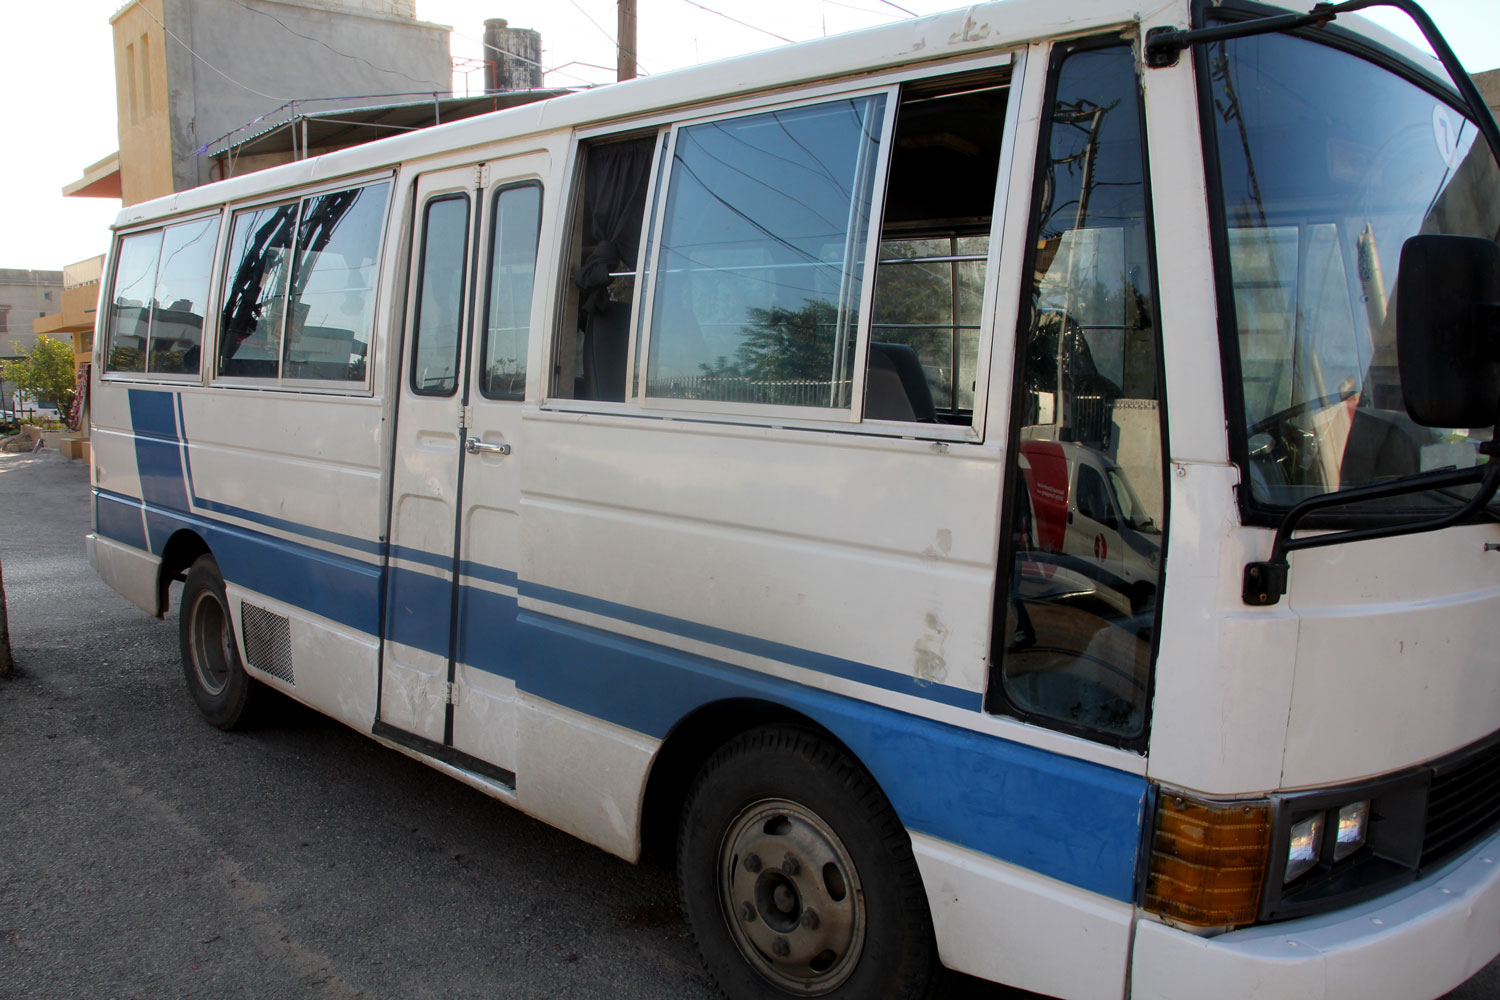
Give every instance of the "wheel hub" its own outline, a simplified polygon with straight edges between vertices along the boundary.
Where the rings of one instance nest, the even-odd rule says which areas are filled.
[[[801,805],[785,800],[762,800],[745,809],[728,827],[720,852],[720,890],[726,919],[739,950],[756,970],[774,985],[803,996],[822,995],[842,985],[856,968],[864,943],[866,918],[862,888],[851,859],[840,838],[822,818]]]

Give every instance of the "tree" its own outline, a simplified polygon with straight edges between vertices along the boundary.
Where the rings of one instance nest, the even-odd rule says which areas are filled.
[[[0,362],[0,378],[16,385],[19,389],[38,400],[55,404],[60,412],[66,412],[72,403],[76,384],[73,353],[70,346],[43,333],[29,352],[22,352],[22,357],[12,361]]]

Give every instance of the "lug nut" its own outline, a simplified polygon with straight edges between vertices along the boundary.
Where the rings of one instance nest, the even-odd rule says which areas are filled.
[[[754,922],[756,918],[756,910],[752,903],[746,901],[741,903],[741,917],[744,922]]]
[[[762,861],[756,853],[750,853],[745,856],[743,863],[745,870],[753,874],[759,872],[762,868]]]
[[[787,853],[780,867],[784,873],[790,876],[797,876],[801,870],[800,862],[792,854]]]
[[[785,937],[777,937],[772,943],[772,951],[778,957],[784,958],[788,956],[790,951],[789,943]]]
[[[801,925],[808,929],[817,929],[820,923],[820,919],[816,911],[811,908],[807,908],[802,913],[800,919]]]

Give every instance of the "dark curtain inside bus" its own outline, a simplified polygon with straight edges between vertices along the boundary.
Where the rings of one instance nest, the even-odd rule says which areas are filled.
[[[624,399],[633,282],[617,281],[616,274],[636,271],[650,167],[656,140],[654,136],[598,145],[588,149],[583,191],[586,253],[571,275],[580,292],[579,328],[582,332],[583,385],[575,391],[578,398],[619,401]]]

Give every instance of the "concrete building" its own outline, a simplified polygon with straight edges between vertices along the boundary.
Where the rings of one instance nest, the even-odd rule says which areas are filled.
[[[66,195],[120,197],[126,205],[187,189],[217,178],[214,160],[202,154],[206,147],[252,122],[268,125],[306,110],[390,103],[404,97],[446,94],[451,90],[450,28],[416,19],[415,0],[130,0],[111,19],[114,36],[119,153],[87,168],[83,177],[63,189]]]
[[[0,359],[13,359],[30,349],[36,340],[37,332],[33,329],[34,320],[60,310],[64,276],[62,271],[0,268]]]
[[[31,349],[37,337],[32,324],[39,318],[60,309],[64,272],[53,270],[36,270],[0,268],[0,360],[14,360]],[[0,406],[9,407],[13,405],[15,386],[0,380]]]
[[[1478,90],[1495,115],[1500,119],[1500,67],[1485,72],[1474,74],[1473,78]]]

